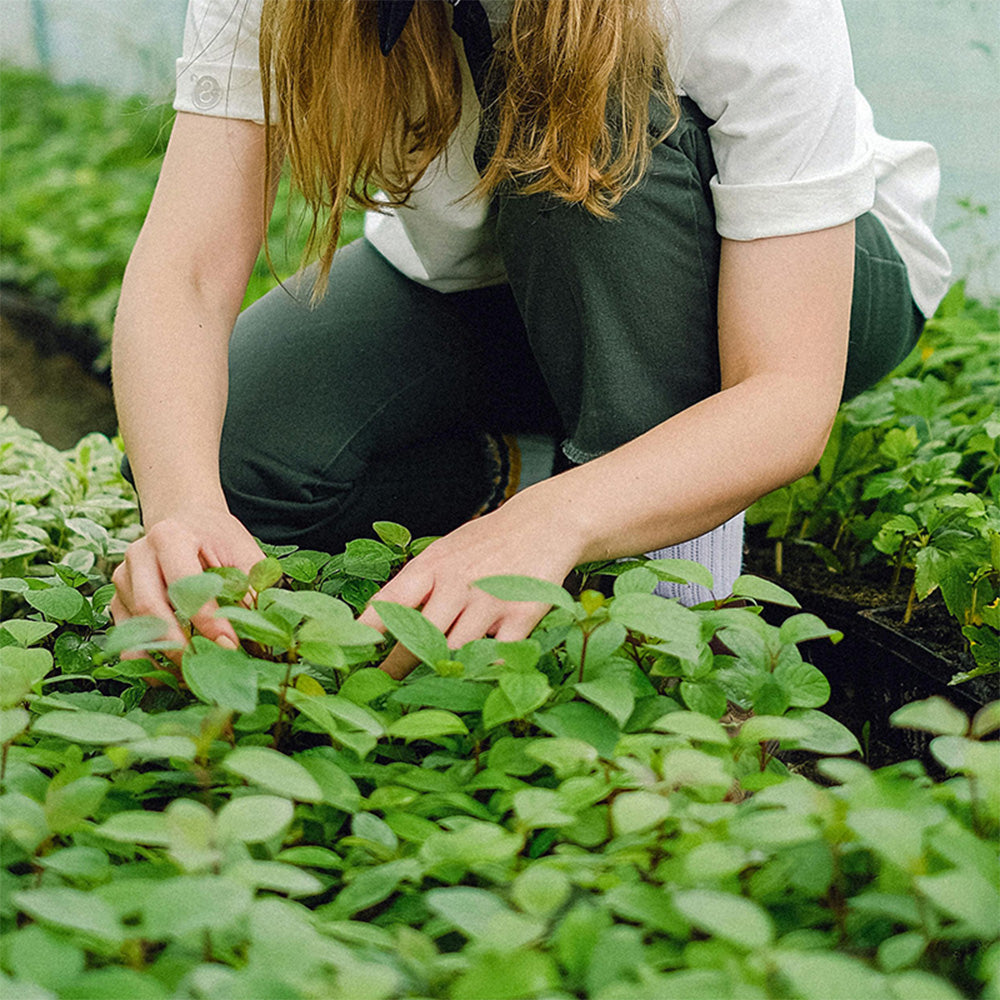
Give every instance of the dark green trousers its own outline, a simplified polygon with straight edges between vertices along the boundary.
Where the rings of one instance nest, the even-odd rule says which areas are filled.
[[[418,534],[442,534],[497,502],[508,482],[506,433],[539,432],[555,436],[570,462],[581,462],[616,447],[719,389],[716,307],[719,247],[708,183],[715,170],[703,115],[686,101],[681,124],[655,151],[646,177],[619,204],[613,220],[602,220],[550,197],[503,192],[496,197],[497,230],[509,284],[446,295],[419,285],[396,271],[363,239],[337,253],[326,298],[314,309],[306,303],[311,282],[303,281],[301,298],[279,287],[243,313],[235,328],[230,350],[230,394],[221,447],[222,480],[233,511],[261,539],[335,551],[353,537],[369,535],[373,520],[396,519]],[[845,397],[874,383],[908,353],[920,330],[904,267],[879,221],[867,214],[858,220],[855,285]]]

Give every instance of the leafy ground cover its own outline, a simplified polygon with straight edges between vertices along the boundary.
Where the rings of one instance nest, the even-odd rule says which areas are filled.
[[[796,613],[777,628],[759,612],[768,602],[795,605],[790,593],[751,576],[737,581],[733,598],[689,609],[651,594],[658,579],[704,580],[705,569],[676,560],[588,568],[579,594],[521,577],[480,582],[503,599],[547,601],[554,607],[530,639],[513,644],[481,639],[455,651],[417,611],[380,605],[389,632],[421,657],[422,665],[402,684],[376,669],[388,643],[355,617],[381,583],[427,542],[388,522],[336,555],[276,547],[251,573],[209,572],[175,583],[170,596],[183,616],[217,599],[243,639],[241,650],[224,650],[195,636],[178,668],[160,654],[162,623],[146,618],[110,628],[108,569],[139,527],[113,444],[96,436],[58,454],[7,419],[2,448],[8,529],[1,583],[3,893],[0,905],[0,960],[6,993],[25,998],[473,998],[785,998],[998,996],[997,859],[1000,781],[991,734],[1000,727],[1000,704],[969,718],[940,698],[899,708],[896,723],[935,733],[931,751],[949,776],[935,783],[915,760],[874,771],[858,760],[856,737],[822,711],[830,685],[798,652],[799,642],[840,638],[814,616]],[[785,751],[819,760],[812,780],[787,763]],[[599,574],[611,572],[610,597],[593,588]],[[150,661],[119,658],[135,648],[149,650]]]
[[[0,284],[27,292],[57,323],[70,325],[79,341],[75,349],[99,371],[107,370],[112,322],[125,266],[152,196],[173,118],[173,109],[138,98],[120,99],[89,85],[62,86],[38,74],[7,66],[0,67],[0,139],[3,145],[3,167],[0,173],[0,242],[4,251],[0,263]],[[296,222],[302,211],[302,201],[291,197],[286,179],[282,180],[269,233],[274,274],[263,256],[257,260],[247,292],[248,304],[295,271],[303,246]],[[344,242],[360,235],[362,218],[355,212],[345,217]]]
[[[997,309],[966,298],[961,282],[954,286],[927,327],[915,352],[889,378],[841,408],[823,458],[811,474],[763,498],[748,511],[748,523],[759,525],[774,545],[773,571],[779,576],[802,567],[823,567],[811,580],[834,577],[879,589],[882,603],[905,602],[902,621],[907,624],[917,603],[939,594],[974,655],[976,667],[955,680],[1000,670],[1000,384],[997,371],[1000,318]]]

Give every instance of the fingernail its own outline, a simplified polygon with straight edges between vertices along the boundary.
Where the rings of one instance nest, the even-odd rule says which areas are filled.
[[[238,643],[228,636],[222,635],[217,638],[216,644],[227,649],[234,650],[238,648]]]

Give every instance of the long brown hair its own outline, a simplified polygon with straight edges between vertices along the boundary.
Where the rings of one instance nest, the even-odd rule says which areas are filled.
[[[378,48],[376,0],[264,0],[260,28],[260,56],[265,112],[269,145],[280,141],[287,150],[293,182],[313,210],[307,253],[318,251],[320,266],[316,289],[324,287],[347,205],[369,209],[405,205],[430,163],[442,153],[461,115],[461,75],[451,36],[447,5],[439,0],[417,0],[404,31],[387,58]],[[627,190],[641,179],[656,137],[649,130],[649,101],[654,94],[667,103],[677,121],[677,103],[666,67],[666,36],[657,19],[659,0],[514,0],[507,30],[497,41],[493,70],[499,83],[495,103],[488,109],[496,145],[479,183],[478,194],[486,196],[501,184],[514,181],[524,193],[546,192],[606,217]],[[374,201],[374,188],[383,191],[382,200]]]

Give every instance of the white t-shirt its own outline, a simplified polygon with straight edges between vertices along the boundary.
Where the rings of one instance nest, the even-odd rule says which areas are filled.
[[[691,98],[714,123],[708,129],[718,173],[710,180],[718,232],[727,239],[743,240],[813,231],[845,223],[870,210],[881,220],[907,267],[914,300],[930,316],[946,290],[950,271],[949,258],[931,231],[940,177],[935,151],[928,143],[889,140],[875,133],[871,108],[855,87],[849,39],[840,0],[663,0],[670,37],[668,63],[676,91]],[[441,291],[456,291],[499,283],[506,279],[486,202],[465,197],[479,179],[472,158],[478,131],[479,107],[457,35],[454,40],[463,74],[463,114],[445,153],[428,168],[406,208],[368,215],[365,235],[391,263],[415,280]],[[203,114],[263,121],[257,46],[260,0],[189,0],[183,55],[178,61],[176,109]],[[513,0],[483,0],[495,28],[502,24]]]

